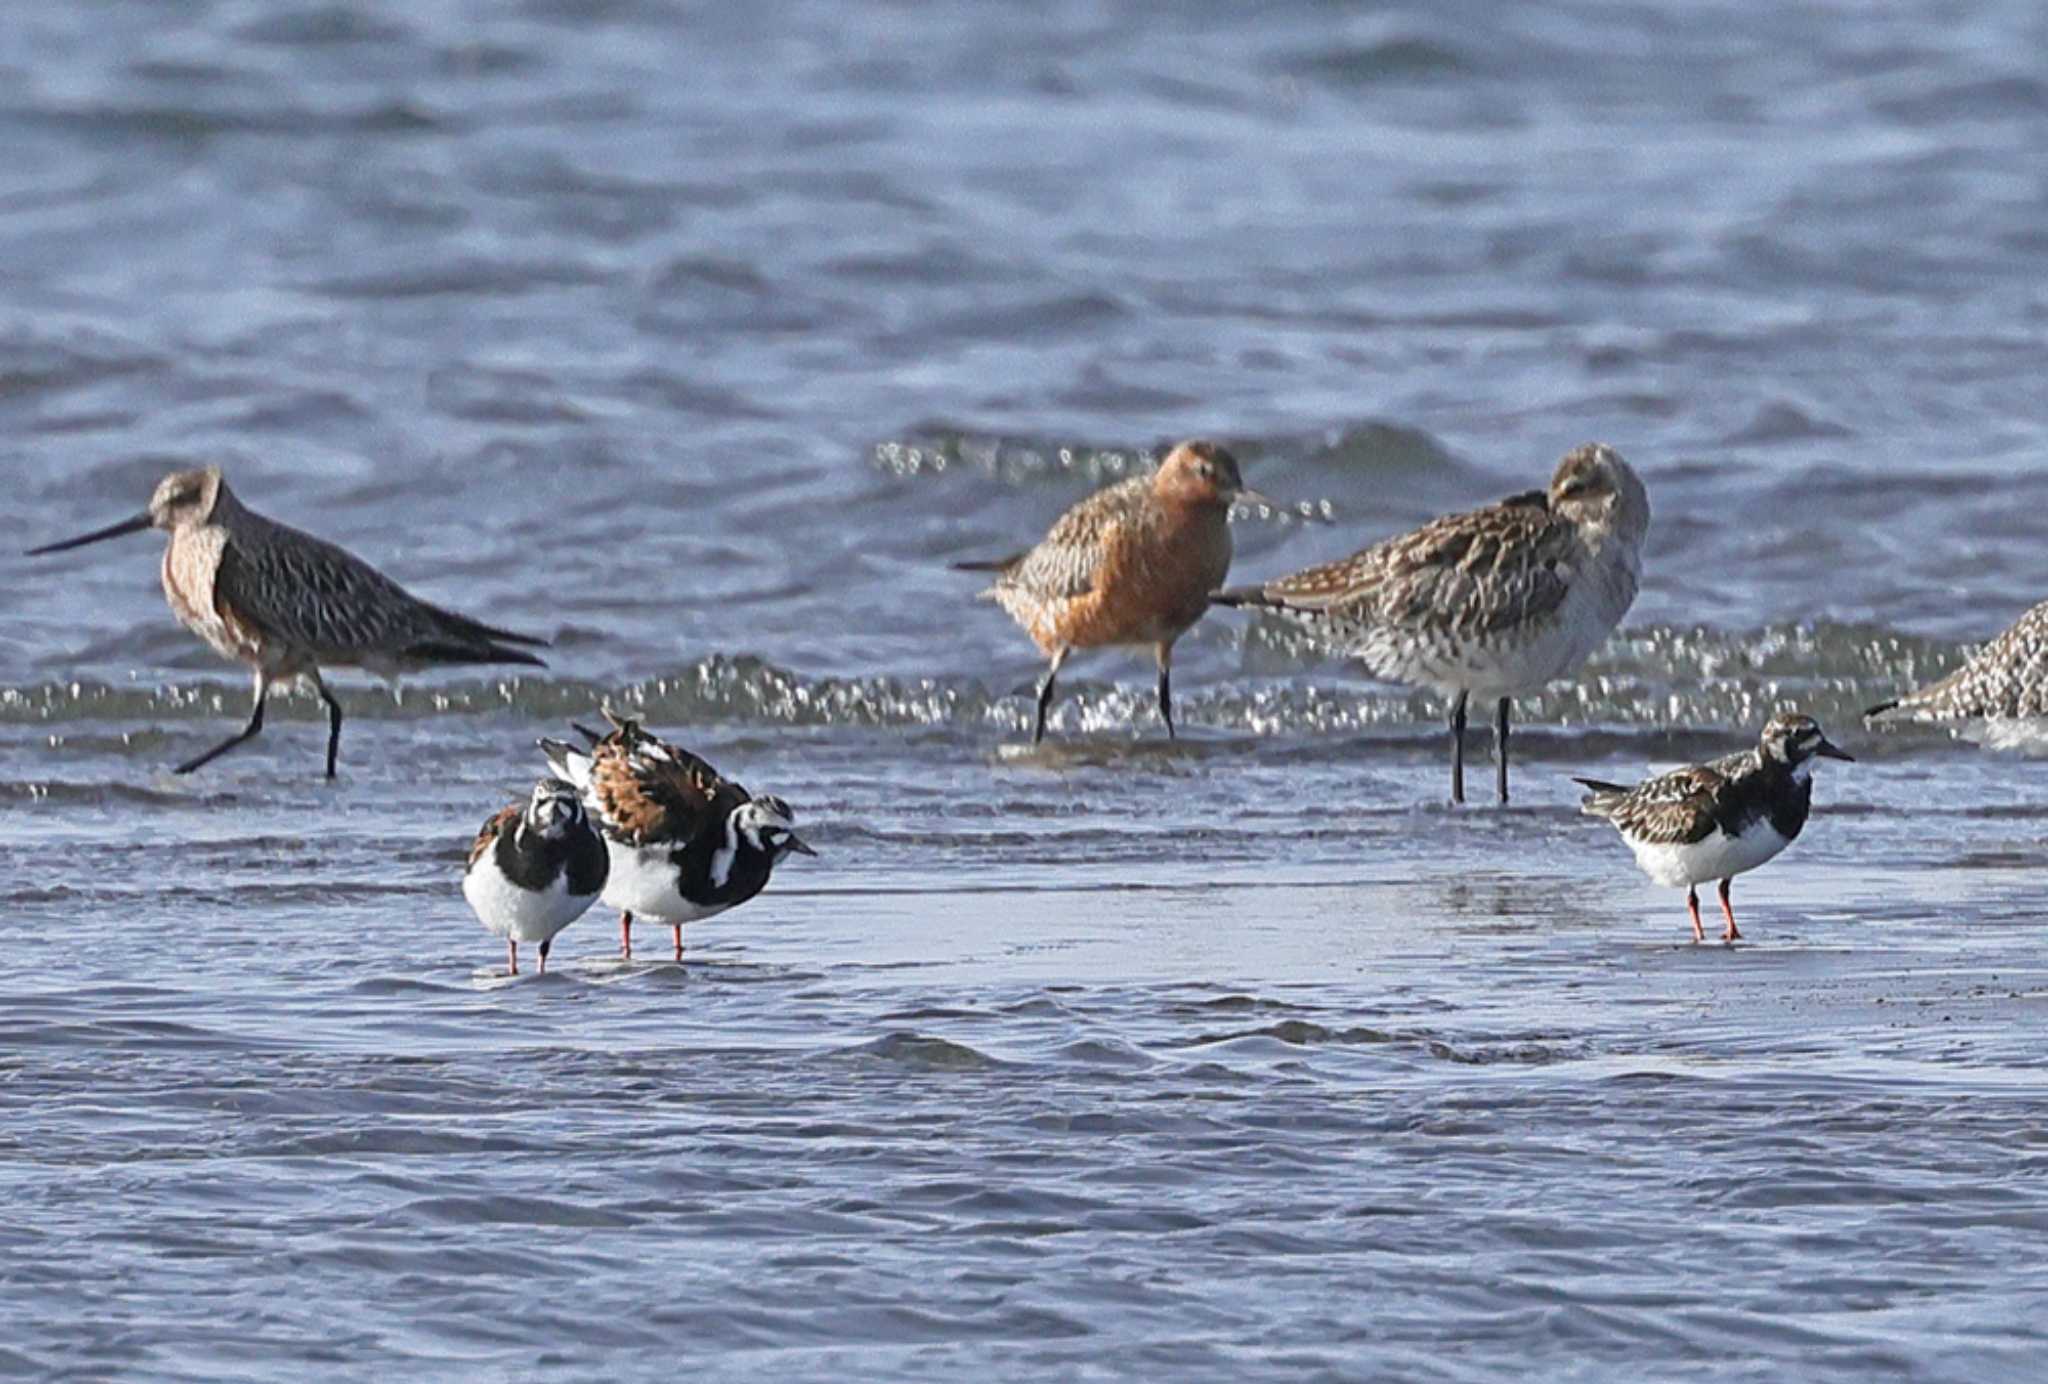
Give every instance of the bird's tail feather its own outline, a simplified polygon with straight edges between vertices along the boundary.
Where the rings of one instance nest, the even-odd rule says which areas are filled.
[[[1581,811],[1589,815],[1605,816],[1608,808],[1631,791],[1627,786],[1595,779],[1574,777],[1573,781],[1591,790],[1581,801]]]
[[[545,661],[531,653],[486,640],[460,641],[453,639],[428,639],[413,644],[406,649],[406,657],[425,663],[451,665],[478,664],[518,664],[546,668]]]
[[[1903,704],[1902,699],[1893,699],[1875,705],[1863,711],[1862,716],[1866,719],[1875,719],[1900,708]]]

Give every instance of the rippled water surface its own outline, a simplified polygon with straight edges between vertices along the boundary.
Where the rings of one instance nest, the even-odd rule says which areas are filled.
[[[131,514],[167,467],[219,461],[252,506],[340,541],[431,598],[553,640],[544,674],[337,681],[351,714],[337,784],[320,781],[320,708],[284,698],[257,744],[186,780],[165,771],[246,717],[246,679],[175,626],[157,593],[153,536],[6,566],[0,637],[0,1307],[0,1374],[65,1378],[764,1377],[2032,1379],[2047,1361],[2048,1128],[2039,766],[1922,731],[1866,733],[1855,710],[1944,669],[2044,594],[2048,27],[2038,6],[1183,6],[107,3],[16,8],[0,39],[0,377],[8,553]],[[1445,807],[1441,708],[1230,613],[1181,644],[1182,740],[1162,740],[1139,659],[1077,659],[1047,747],[1025,750],[1033,651],[948,563],[1013,550],[1076,498],[1197,432],[1227,439],[1282,509],[1240,515],[1238,575],[1285,571],[1438,513],[1538,485],[1569,446],[1607,440],[1646,476],[1655,513],[1643,596],[1582,681],[1524,705],[1514,806]],[[551,974],[510,979],[455,887],[475,825],[541,768],[531,742],[609,698],[795,806],[820,858],[793,861],[757,903],[692,931],[688,964],[621,963],[602,912],[562,935]],[[1620,777],[1741,745],[1781,702],[1811,709],[1859,759],[1822,772],[1816,817],[1791,853],[1736,885],[1745,945],[1693,947],[1681,906],[1575,807],[1574,772]]]

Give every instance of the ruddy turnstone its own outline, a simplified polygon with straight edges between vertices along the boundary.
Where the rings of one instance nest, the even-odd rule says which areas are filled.
[[[1421,528],[1336,560],[1273,581],[1216,592],[1215,603],[1273,611],[1307,628],[1330,647],[1362,660],[1376,677],[1431,687],[1451,697],[1452,800],[1463,803],[1463,739],[1469,698],[1497,699],[1495,724],[1499,799],[1508,801],[1508,727],[1511,702],[1571,673],[1607,638],[1636,596],[1649,511],[1645,489],[1631,467],[1610,447],[1588,443],[1563,457],[1547,491],[1530,491],[1483,509],[1440,517]]]
[[[605,903],[621,910],[621,954],[631,957],[631,927],[636,919],[673,926],[676,961],[683,959],[683,925],[711,917],[753,898],[767,883],[774,867],[790,853],[817,854],[794,833],[794,813],[781,797],[752,795],[697,756],[647,733],[637,721],[604,712],[615,729],[603,736],[577,725],[589,748],[546,739],[539,742],[554,772],[579,788],[604,837],[611,867],[603,895]]]
[[[544,645],[547,641],[481,623],[420,600],[342,548],[246,509],[227,487],[219,466],[170,473],[159,483],[145,512],[102,529],[30,550],[28,556],[51,553],[154,527],[170,533],[160,572],[167,601],[178,619],[225,658],[250,665],[254,673],[254,708],[245,729],[175,768],[187,774],[256,736],[263,728],[265,701],[270,688],[303,680],[318,694],[330,713],[325,775],[335,778],[343,709],[321,678],[321,666],[355,666],[387,678],[434,665],[509,663],[545,666],[540,658],[508,644]]]
[[[1205,613],[1209,592],[1226,577],[1233,552],[1227,517],[1235,499],[1272,503],[1244,487],[1235,458],[1217,443],[1195,440],[1175,445],[1155,472],[1109,486],[1068,509],[1036,546],[1004,560],[957,562],[956,570],[994,572],[997,579],[981,596],[996,601],[1022,626],[1050,661],[1037,695],[1033,745],[1042,742],[1057,676],[1073,650],[1110,646],[1152,646],[1156,659],[1158,705],[1170,738],[1175,734],[1169,685],[1173,643]]]
[[[1592,790],[1583,800],[1582,811],[1615,824],[1643,870],[1657,884],[1688,887],[1687,901],[1695,943],[1703,939],[1696,884],[1719,878],[1719,897],[1726,922],[1723,941],[1739,939],[1730,899],[1731,878],[1771,860],[1797,838],[1810,812],[1814,759],[1821,757],[1850,761],[1854,758],[1830,742],[1812,717],[1786,711],[1773,716],[1763,728],[1758,748],[1662,774],[1632,788],[1591,779],[1575,780]]]
[[[1963,665],[1940,680],[1868,709],[1864,714],[1867,719],[1944,723],[2016,721],[2048,717],[2048,600],[2034,606]]]
[[[609,872],[606,847],[587,818],[576,786],[555,777],[539,780],[526,804],[510,803],[486,821],[470,851],[463,883],[463,894],[487,930],[507,939],[509,973],[518,974],[518,943],[538,943],[539,969],[544,974],[552,938],[589,909],[599,896]]]

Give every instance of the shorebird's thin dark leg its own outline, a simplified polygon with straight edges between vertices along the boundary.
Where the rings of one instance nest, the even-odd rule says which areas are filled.
[[[551,946],[551,939],[544,939],[538,945],[538,969],[541,974],[545,974],[547,960]]]
[[[1036,746],[1041,743],[1045,735],[1048,712],[1053,698],[1056,679],[1069,653],[1069,648],[1061,647],[1053,656],[1038,693],[1035,725],[1032,743]]]
[[[328,709],[330,726],[330,735],[327,747],[326,766],[326,777],[331,780],[336,777],[338,747],[343,718],[342,706],[315,672],[313,676],[313,684],[317,693]]]
[[[256,683],[254,708],[250,719],[244,729],[202,754],[177,766],[173,772],[181,775],[191,773],[259,734],[263,727],[269,679],[259,673]]]
[[[1736,926],[1730,898],[1731,877],[1720,880],[1718,892],[1726,923],[1723,940],[1729,943],[1742,937]]]
[[[508,964],[509,974],[518,975],[517,941],[508,937],[507,943],[508,949]]]
[[[1158,705],[1170,740],[1177,738],[1172,712],[1170,688],[1171,644],[1163,642],[1156,646],[1156,655],[1158,667]]]
[[[632,955],[631,933],[632,915],[629,911],[622,910],[620,918],[621,942],[621,958],[630,959]]]
[[[1505,804],[1509,801],[1508,781],[1510,699],[1502,696],[1498,702],[1495,729],[1496,740],[1498,796],[1500,803]]]
[[[1452,768],[1452,804],[1462,804],[1464,800],[1463,779],[1463,742],[1467,724],[1467,711],[1469,692],[1460,689],[1452,705],[1449,720],[1453,745]]]
[[[677,963],[682,963],[684,951],[683,942],[683,926],[680,922],[673,925],[674,947],[674,956]]]
[[[1704,940],[1704,932],[1699,909],[1696,887],[1689,887],[1687,902],[1695,944]]]

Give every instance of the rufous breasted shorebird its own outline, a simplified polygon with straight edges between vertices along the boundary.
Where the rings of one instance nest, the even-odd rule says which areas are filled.
[[[256,736],[262,728],[269,690],[301,679],[312,686],[329,711],[326,777],[335,777],[343,710],[321,677],[321,667],[354,666],[390,679],[430,666],[505,663],[545,666],[541,659],[508,644],[545,645],[545,640],[487,625],[422,601],[344,549],[244,508],[229,489],[218,466],[172,472],[159,483],[145,512],[102,529],[30,550],[29,557],[69,549],[153,527],[169,532],[160,575],[167,600],[176,618],[225,658],[246,664],[254,671],[254,707],[245,729],[175,768],[178,774],[189,773]]]
[[[1644,485],[1620,455],[1602,444],[1588,444],[1562,458],[1547,491],[1531,491],[1479,510],[1449,515],[1353,554],[1276,580],[1217,592],[1216,603],[1271,611],[1301,625],[1339,653],[1359,658],[1376,677],[1433,688],[1451,697],[1452,800],[1463,802],[1463,742],[1469,698],[1497,698],[1495,729],[1499,799],[1508,801],[1508,728],[1511,700],[1570,674],[1608,637],[1637,594],[1649,508]]]
[[[1695,943],[1704,939],[1696,884],[1718,878],[1726,943],[1740,939],[1729,896],[1732,877],[1768,862],[1798,837],[1810,813],[1814,762],[1821,757],[1850,761],[1854,758],[1830,742],[1813,718],[1788,711],[1771,717],[1763,729],[1757,748],[1668,772],[1631,787],[1589,779],[1575,780],[1592,791],[1583,800],[1582,811],[1613,823],[1631,848],[1641,869],[1658,885],[1688,888],[1687,903]]]
[[[1051,661],[1038,690],[1032,744],[1042,742],[1058,675],[1073,650],[1111,646],[1151,647],[1156,661],[1158,706],[1171,739],[1174,735],[1170,675],[1173,645],[1205,613],[1210,593],[1226,578],[1233,554],[1228,515],[1238,498],[1273,506],[1273,502],[1244,486],[1235,457],[1216,443],[1191,439],[1174,447],[1152,474],[1130,478],[1095,493],[1067,510],[1037,545],[1005,560],[957,562],[956,570],[995,572],[995,581],[981,596],[999,603]]]
[[[606,846],[588,819],[577,788],[561,779],[546,778],[536,784],[527,802],[507,805],[487,820],[472,845],[463,881],[463,894],[487,930],[507,940],[509,973],[518,974],[518,943],[537,943],[539,970],[544,974],[552,939],[596,903],[609,872]]]
[[[621,956],[632,956],[631,927],[636,920],[673,926],[676,961],[683,960],[683,925],[712,917],[751,899],[765,887],[775,866],[791,853],[817,854],[794,833],[794,812],[781,797],[752,795],[698,756],[647,733],[636,721],[605,711],[614,728],[604,736],[577,725],[587,748],[543,738],[540,746],[555,773],[578,787],[604,838],[611,861],[603,902],[621,911]]]

